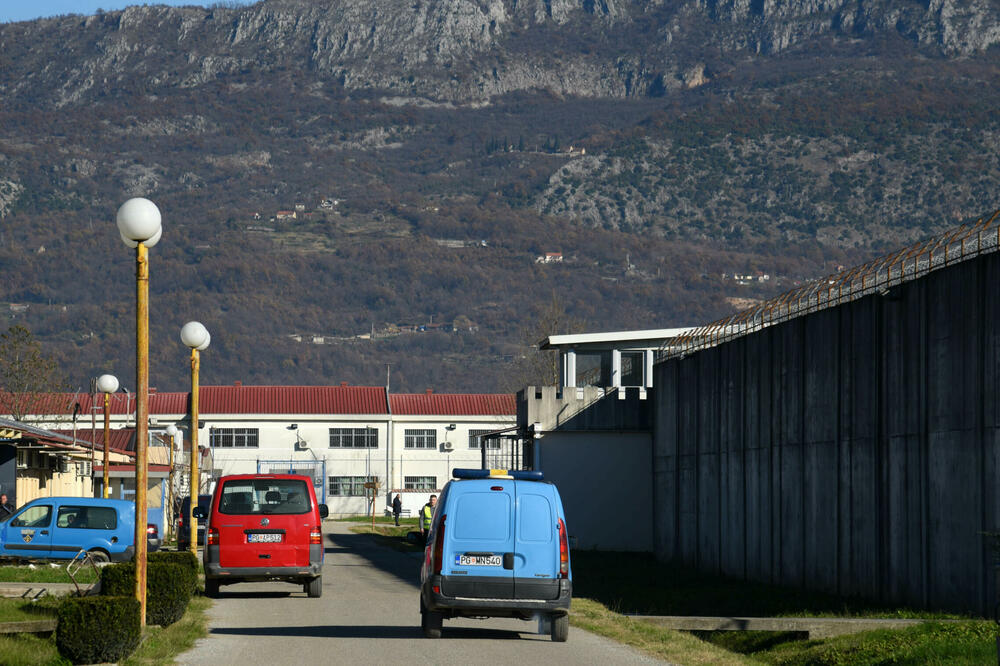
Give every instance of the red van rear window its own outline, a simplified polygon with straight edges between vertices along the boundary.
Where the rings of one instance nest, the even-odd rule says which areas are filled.
[[[306,483],[296,479],[235,479],[224,483],[219,504],[219,512],[228,515],[283,514],[306,514],[312,509]]]

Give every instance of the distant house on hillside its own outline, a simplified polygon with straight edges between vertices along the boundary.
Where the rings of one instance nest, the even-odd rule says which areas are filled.
[[[287,210],[281,210],[276,213],[276,220],[293,219],[297,218],[297,214],[295,211]]]
[[[547,252],[542,256],[536,257],[536,263],[548,263],[563,262],[563,256],[561,252]]]

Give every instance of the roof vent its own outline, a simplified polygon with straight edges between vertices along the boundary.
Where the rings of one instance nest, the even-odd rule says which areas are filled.
[[[232,384],[236,387],[240,387],[242,386],[242,382],[239,380],[237,380]]]

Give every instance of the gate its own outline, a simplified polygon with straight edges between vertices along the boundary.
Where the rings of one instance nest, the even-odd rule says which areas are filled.
[[[257,461],[257,474],[295,474],[307,476],[312,478],[317,501],[322,504],[326,504],[326,469],[325,460],[279,460],[275,461]]]

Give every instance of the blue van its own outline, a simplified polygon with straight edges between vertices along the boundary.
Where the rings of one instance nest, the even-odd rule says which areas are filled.
[[[572,589],[568,536],[563,507],[557,488],[544,480],[540,471],[454,469],[454,479],[446,484],[436,505],[421,572],[420,610],[424,635],[429,638],[440,638],[443,619],[457,617],[513,617],[527,620],[535,618],[549,621],[552,641],[564,642],[568,636],[568,618]]]
[[[34,500],[26,504],[0,525],[0,556],[30,559],[72,559],[82,550],[89,551],[94,559],[99,562],[131,560],[134,555],[135,515],[135,502],[116,499],[73,497],[49,497]],[[159,546],[158,542],[148,544],[152,550]]]

